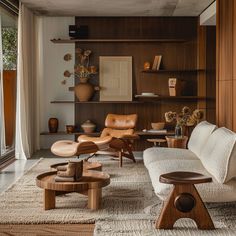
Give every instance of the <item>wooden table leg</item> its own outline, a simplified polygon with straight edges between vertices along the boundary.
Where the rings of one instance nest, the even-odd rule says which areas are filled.
[[[48,210],[56,208],[55,207],[55,200],[56,194],[54,190],[52,190],[44,189],[44,210]]]
[[[102,189],[100,188],[94,188],[92,189],[88,189],[88,208],[93,209],[91,210],[95,210],[99,209],[101,201],[102,193]]]

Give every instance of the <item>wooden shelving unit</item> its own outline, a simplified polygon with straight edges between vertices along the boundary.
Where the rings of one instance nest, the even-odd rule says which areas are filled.
[[[41,132],[40,135],[47,135],[51,136],[60,135],[82,135],[87,133],[81,132],[68,133],[65,131],[59,131],[56,133],[51,133],[47,131],[43,131],[45,132]],[[91,133],[88,135],[95,136],[99,136],[100,134],[100,132],[93,132],[95,133]]]
[[[78,43],[125,43],[129,42],[136,43],[143,43],[147,42],[148,43],[153,42],[157,42],[162,43],[160,42],[166,43],[164,42],[172,43],[170,42],[177,43],[186,42],[190,40],[191,39],[166,39],[162,38],[164,39],[53,39],[50,41],[57,44],[61,44]]]
[[[55,104],[55,103],[59,104],[62,103],[66,104],[65,103],[71,104],[69,103],[74,104],[129,104],[142,103],[142,101],[89,101],[85,102],[73,101],[64,101],[60,100],[62,101],[51,101],[51,103]]]
[[[172,69],[162,69],[158,70],[143,70],[140,72],[145,73],[152,73],[150,74],[157,73],[155,74],[162,73],[192,73],[203,72],[206,70],[197,69],[193,69],[189,70],[189,69],[184,70]]]
[[[47,131],[43,132],[41,132],[40,135],[54,136],[57,135],[81,135],[85,134],[91,136],[96,136],[94,137],[100,136],[101,132],[96,132],[87,134],[83,132],[80,132],[68,133],[65,131],[59,131],[56,133],[51,133]],[[174,135],[174,131],[169,131],[166,133],[161,133],[149,132],[137,131],[134,133],[140,136],[167,136]]]
[[[67,101],[59,100],[51,101],[52,104],[137,104],[147,102],[153,102],[161,100],[202,100],[206,99],[206,97],[198,96],[161,96],[157,97],[143,97],[135,98],[138,100],[134,101],[90,101],[86,102],[72,101]]]

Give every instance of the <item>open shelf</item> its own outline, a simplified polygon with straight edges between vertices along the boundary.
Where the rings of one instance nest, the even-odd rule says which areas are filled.
[[[83,134],[94,136],[99,136],[100,134],[100,132],[89,133],[89,135],[88,133],[80,132],[67,133],[66,131],[59,131],[56,133],[51,133],[47,131],[43,131],[45,132],[41,132],[40,135],[83,135]]]
[[[141,131],[137,131],[134,133],[140,136],[171,136],[175,134],[175,132],[170,130],[170,131],[165,132],[167,133],[159,133],[151,132],[145,131],[147,132]]]
[[[65,131],[59,131],[56,133],[51,133],[47,131],[43,132],[41,132],[40,135],[46,135],[50,136],[61,135],[81,135],[85,134],[91,136],[100,136],[101,132],[88,133],[80,132],[68,133]],[[166,133],[159,133],[149,132],[137,131],[134,133],[140,136],[162,136],[173,135],[175,134],[174,131],[169,131]]]
[[[172,69],[170,70],[162,69],[160,70],[144,70],[140,72],[145,73],[172,73],[170,72],[179,73],[195,73],[199,72],[204,71],[203,69],[199,69],[185,70]]]
[[[130,42],[137,43],[142,42],[140,43],[151,42],[167,42],[172,43],[170,42],[176,43],[180,42],[178,43],[189,41],[189,39],[52,39],[51,42],[58,44],[64,44],[80,42],[81,43],[115,43],[113,42],[121,43]]]
[[[147,97],[143,97],[135,98],[138,100],[130,101],[93,101],[81,102],[77,101],[59,100],[51,101],[51,103],[56,104],[137,104],[147,102],[154,102],[160,100],[202,100],[206,99],[206,97],[200,96],[165,96],[153,97],[149,97],[145,96]]]
[[[65,103],[80,104],[115,104],[113,103],[120,104],[127,104],[142,103],[142,101],[89,101],[85,102],[73,101],[66,101],[60,100],[62,101],[51,101],[51,103]]]

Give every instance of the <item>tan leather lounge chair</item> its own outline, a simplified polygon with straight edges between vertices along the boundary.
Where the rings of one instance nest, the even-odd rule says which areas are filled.
[[[90,141],[94,143],[98,146],[99,150],[96,154],[103,154],[114,155],[119,156],[119,166],[122,167],[122,157],[126,157],[136,162],[132,150],[132,144],[134,139],[140,138],[134,134],[134,129],[136,125],[137,121],[137,114],[126,115],[108,114],[105,121],[105,127],[102,132],[100,137],[91,137],[87,135],[82,135],[78,137],[78,142],[81,143]]]
[[[65,157],[78,156],[81,154],[99,154],[118,155],[119,159],[119,166],[122,167],[122,158],[126,157],[136,162],[132,150],[132,144],[134,139],[140,138],[134,134],[134,130],[137,120],[137,114],[125,115],[108,114],[105,121],[105,127],[102,132],[100,137],[91,137],[86,135],[82,135],[78,137],[78,142],[68,140],[64,140],[58,141],[53,144],[51,148],[52,153],[58,156]]]

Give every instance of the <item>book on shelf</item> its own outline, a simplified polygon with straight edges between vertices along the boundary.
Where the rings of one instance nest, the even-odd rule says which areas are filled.
[[[160,68],[161,61],[162,57],[162,55],[156,55],[154,59],[153,66],[152,65],[152,70],[159,70]]]
[[[147,130],[147,132],[160,134],[165,133],[167,133],[167,130],[165,129],[160,130],[150,129],[151,130]]]

